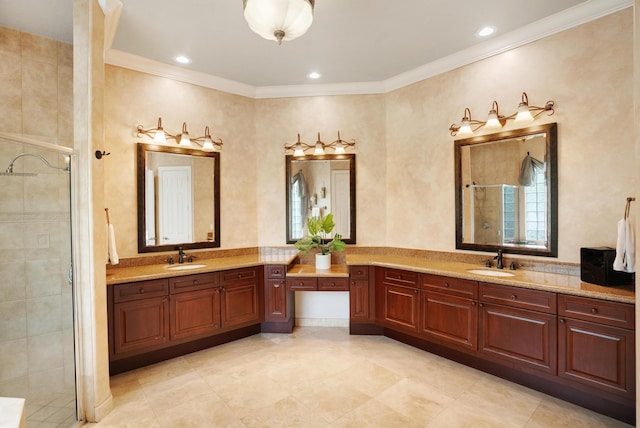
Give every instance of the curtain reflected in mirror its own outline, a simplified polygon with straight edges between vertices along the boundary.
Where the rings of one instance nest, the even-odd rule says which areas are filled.
[[[510,253],[557,256],[557,181],[556,162],[557,158],[556,123],[529,128],[456,141],[456,248],[463,249],[494,251],[501,249]]]
[[[332,234],[340,234],[346,243],[355,243],[355,154],[346,154],[344,155],[333,155],[294,157],[290,155],[286,157],[287,229],[287,243],[293,243],[307,234],[306,224],[309,217],[322,217],[329,213],[333,213],[335,225]]]

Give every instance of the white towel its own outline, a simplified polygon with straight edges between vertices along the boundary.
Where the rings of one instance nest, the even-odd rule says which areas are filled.
[[[107,231],[107,252],[108,260],[112,265],[119,264],[119,259],[116,248],[115,232],[113,224],[108,224]]]
[[[321,216],[321,211],[320,207],[312,207],[312,211],[311,216],[315,218],[320,218]]]
[[[629,219],[621,219],[617,225],[617,232],[618,232],[616,248],[616,255],[613,264],[613,270],[627,272],[631,273],[635,272],[635,239],[633,227]]]

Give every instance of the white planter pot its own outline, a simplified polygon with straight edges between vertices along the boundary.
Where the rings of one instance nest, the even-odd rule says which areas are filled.
[[[316,270],[329,270],[331,266],[331,254],[323,255],[319,253],[320,254],[316,254]]]

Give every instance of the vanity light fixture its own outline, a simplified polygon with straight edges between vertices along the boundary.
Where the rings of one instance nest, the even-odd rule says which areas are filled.
[[[317,139],[316,143],[312,145],[302,142],[300,138],[300,134],[297,135],[297,141],[294,143],[289,145],[285,144],[285,152],[293,151],[293,156],[298,157],[305,156],[307,151],[313,150],[312,156],[321,156],[326,154],[326,149],[332,149],[335,154],[345,154],[348,147],[355,147],[355,140],[347,141],[341,139],[340,133],[338,130],[338,139],[328,144],[323,142],[320,138],[320,133],[317,134]]]
[[[547,101],[544,107],[530,106],[526,92],[523,92],[517,112],[507,116],[500,115],[498,103],[494,100],[486,122],[471,119],[471,113],[469,108],[465,108],[464,112],[464,116],[461,121],[460,125],[452,124],[449,129],[452,136],[467,136],[471,135],[482,127],[489,130],[498,129],[502,128],[508,120],[512,120],[516,123],[520,124],[534,121],[538,117],[545,112],[550,116],[555,113],[555,102],[552,100]]]
[[[251,30],[267,40],[277,41],[279,45],[284,41],[292,40],[306,33],[313,21],[313,13],[315,0],[243,0],[243,4],[244,16]]]
[[[136,129],[136,137],[141,138],[144,134],[152,138],[154,143],[161,144],[167,144],[167,137],[174,139],[180,147],[192,147],[193,143],[195,143],[200,146],[202,151],[208,152],[219,151],[223,144],[222,140],[220,139],[215,140],[211,137],[209,128],[207,125],[205,128],[204,136],[194,138],[190,138],[187,128],[186,122],[183,122],[181,133],[177,134],[173,134],[164,130],[162,126],[162,120],[159,116],[156,128],[144,129],[143,125],[138,125]]]

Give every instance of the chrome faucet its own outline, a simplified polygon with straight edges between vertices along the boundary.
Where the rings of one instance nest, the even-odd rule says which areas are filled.
[[[503,269],[503,250],[498,250],[498,254],[494,257],[494,260],[497,260],[497,269]]]
[[[185,261],[186,254],[184,252],[182,248],[183,247],[178,247],[178,262],[179,264],[183,264]]]

